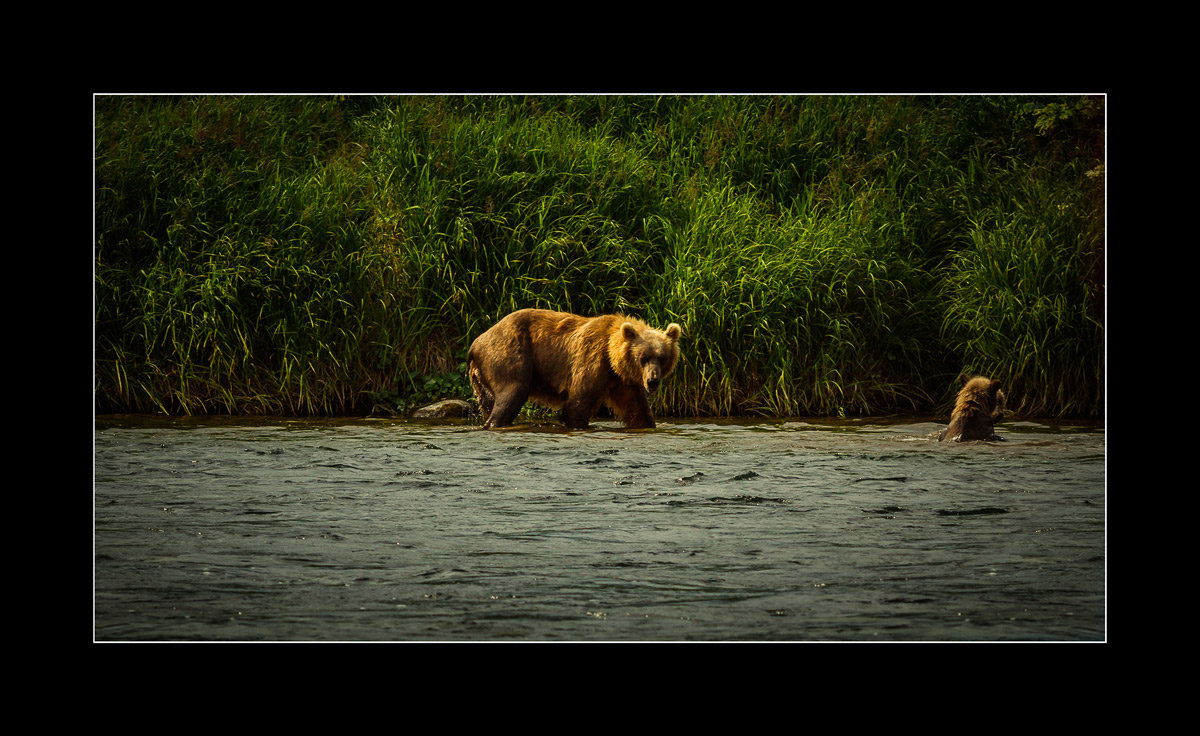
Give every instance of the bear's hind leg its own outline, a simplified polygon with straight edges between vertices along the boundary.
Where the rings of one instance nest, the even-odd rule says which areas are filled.
[[[588,427],[591,419],[596,413],[604,398],[598,391],[585,380],[577,376],[568,387],[561,414],[562,422],[570,429],[584,429]]]
[[[484,423],[487,423],[492,413],[495,401],[494,395],[483,379],[478,369],[472,365],[469,369],[469,379],[479,407]]]
[[[502,391],[494,397],[494,405],[484,425],[485,429],[506,426],[512,423],[527,399],[528,395],[528,389],[522,388],[511,388]]]
[[[588,427],[591,419],[595,412],[597,402],[589,397],[579,398],[572,397],[565,402],[561,414],[561,419],[564,425],[572,429],[584,429]]]

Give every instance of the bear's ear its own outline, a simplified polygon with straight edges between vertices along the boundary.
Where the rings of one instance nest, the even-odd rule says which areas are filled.
[[[1001,381],[998,379],[993,379],[990,383],[988,389],[989,393],[995,395],[1001,386]]]
[[[677,340],[681,334],[681,326],[675,322],[668,325],[665,331],[666,336],[671,340]]]
[[[622,334],[625,339],[629,341],[633,341],[639,338],[640,334],[635,326],[629,322],[624,322],[621,328]]]

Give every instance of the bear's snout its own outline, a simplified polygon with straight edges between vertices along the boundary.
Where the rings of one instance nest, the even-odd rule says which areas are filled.
[[[648,393],[653,393],[657,388],[660,382],[661,374],[659,369],[657,363],[653,361],[649,361],[644,367],[643,374],[643,379],[644,385]]]

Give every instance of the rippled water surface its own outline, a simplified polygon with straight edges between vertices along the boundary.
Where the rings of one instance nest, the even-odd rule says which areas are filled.
[[[1011,422],[1001,425],[1006,443],[937,443],[940,424],[915,420],[748,424],[664,422],[654,431],[625,432],[610,422],[580,433],[531,426],[488,432],[469,425],[377,420],[307,421],[163,420],[100,416],[94,437],[94,636],[97,641],[190,640],[219,641],[1101,641],[1105,639],[1105,461],[1103,428]]]

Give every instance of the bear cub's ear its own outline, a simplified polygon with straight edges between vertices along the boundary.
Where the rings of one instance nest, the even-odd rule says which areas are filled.
[[[626,340],[633,341],[639,338],[640,334],[635,326],[629,322],[624,322],[621,327],[622,335]]]
[[[681,326],[675,322],[668,325],[665,331],[667,337],[672,340],[677,340],[681,334]]]

